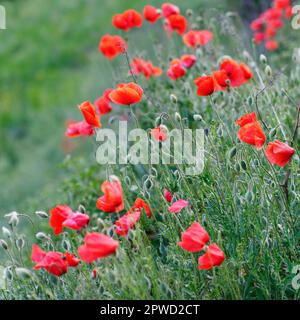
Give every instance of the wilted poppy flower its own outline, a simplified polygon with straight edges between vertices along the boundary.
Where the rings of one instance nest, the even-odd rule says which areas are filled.
[[[92,126],[85,121],[76,122],[72,121],[68,121],[67,124],[67,129],[64,135],[70,138],[73,138],[81,136],[90,136],[94,134],[94,130],[93,126]]]
[[[132,28],[137,27],[141,27],[142,25],[142,17],[137,11],[133,9],[129,9],[124,12],[123,13],[114,15],[112,21],[112,25],[118,29],[120,29],[127,32],[128,31]]]
[[[116,252],[119,245],[119,242],[103,234],[93,232],[87,234],[84,239],[84,244],[78,248],[78,253],[81,259],[86,262],[90,263],[98,259],[106,257]]]
[[[132,71],[135,75],[139,75],[141,72],[145,77],[147,79],[151,77],[151,76],[155,76],[156,77],[161,75],[162,73],[162,69],[153,65],[150,61],[146,61],[140,58],[134,58],[131,63],[131,73]]]
[[[163,3],[161,9],[162,9],[162,13],[165,18],[167,18],[172,15],[175,15],[180,13],[180,11],[179,7],[173,4],[169,3]]]
[[[198,46],[204,46],[213,39],[213,33],[207,30],[191,30],[189,31],[183,35],[183,41],[186,46],[190,47],[195,48]]]
[[[107,34],[101,38],[99,45],[99,51],[106,57],[111,60],[113,59],[120,54],[125,52],[127,49],[127,44],[125,40],[121,37],[117,35],[114,36]]]
[[[97,107],[100,114],[101,115],[107,114],[107,113],[111,112],[112,108],[111,104],[110,106],[111,101],[109,97],[109,95],[113,89],[108,89],[106,90],[105,90],[102,96],[98,98],[95,102],[95,106]]]
[[[136,224],[140,219],[141,215],[141,211],[139,210],[132,210],[132,209],[129,211],[116,221],[115,226],[116,224],[116,233],[121,236],[127,236],[129,230],[134,228]]]
[[[176,31],[179,35],[183,35],[186,30],[187,26],[187,22],[185,17],[181,15],[177,14],[175,14],[168,17],[165,23],[165,29],[170,33]]]
[[[79,230],[86,226],[89,222],[89,216],[85,214],[83,214],[79,212],[73,212],[71,208],[65,205],[58,205],[50,210],[50,225],[54,230],[54,234],[59,235],[62,231],[64,226],[65,227],[75,230]]]
[[[92,126],[99,128],[101,127],[100,119],[96,112],[95,107],[88,101],[84,101],[79,107],[79,108],[82,113],[84,117],[86,122]]]
[[[180,59],[184,67],[188,69],[192,67],[196,62],[197,59],[195,55],[186,54],[186,55],[181,56],[181,58]]]
[[[288,144],[278,141],[280,140],[276,140],[273,142],[269,142],[265,152],[267,158],[270,162],[271,164],[275,164],[281,167],[283,167],[288,164],[295,152],[294,148],[290,147]]]
[[[209,246],[205,254],[199,257],[198,262],[198,268],[202,270],[208,270],[216,266],[218,266],[222,264],[225,258],[224,252],[214,243],[214,244],[209,245]]]
[[[279,45],[277,41],[275,40],[268,40],[265,44],[266,49],[269,51],[274,51],[278,49]]]
[[[121,183],[116,177],[111,181],[106,181],[102,183],[101,188],[101,189],[104,194],[104,195],[98,198],[96,205],[98,209],[103,211],[105,212],[109,212],[114,213],[122,211],[124,209],[123,192],[122,188]]]
[[[189,204],[189,202],[185,200],[181,199],[175,202],[168,208],[169,212],[174,213],[180,213],[182,209],[188,206]]]
[[[209,240],[210,238],[208,234],[204,228],[197,222],[194,222],[186,231],[182,233],[181,241],[177,244],[182,247],[185,250],[189,252],[196,252],[201,251]]]
[[[243,116],[236,121],[236,124],[240,126],[241,127],[238,132],[238,138],[242,141],[249,144],[254,145],[257,149],[261,149],[263,146],[265,142],[266,138],[264,133],[259,123],[256,119],[256,117],[255,113],[250,113],[252,114],[247,114]]]
[[[172,200],[173,196],[171,192],[169,190],[165,189],[164,190],[164,196],[166,200],[166,201],[170,203]]]
[[[186,72],[186,70],[184,66],[183,65],[182,61],[178,59],[174,59],[173,61],[172,59],[169,69],[167,70],[167,74],[169,78],[173,80],[177,80],[177,79],[182,77],[185,76]]]
[[[68,267],[75,267],[79,264],[79,260],[73,255],[69,253],[64,254],[59,252],[49,252],[47,253],[34,243],[32,246],[32,252],[31,257],[32,261],[36,263],[34,268],[37,270],[43,268],[53,275],[57,276],[61,276],[67,272]]]
[[[149,5],[145,5],[147,6],[144,6],[143,14],[145,19],[149,22],[151,23],[155,23],[160,17],[161,15],[158,9],[153,6]]]
[[[197,86],[198,87],[197,92],[198,95],[201,96],[207,96],[211,95],[214,91],[215,87],[214,80],[212,76],[202,76],[194,80],[194,82]]]
[[[130,83],[123,83],[118,85],[116,89],[113,90],[109,95],[109,97],[114,103],[124,105],[129,105],[137,103],[141,101],[143,94],[143,89],[138,85],[132,82]]]
[[[166,132],[163,128],[159,126],[159,127],[154,128],[151,130],[151,134],[154,138],[155,140],[159,141],[163,141],[167,140],[168,136]]]

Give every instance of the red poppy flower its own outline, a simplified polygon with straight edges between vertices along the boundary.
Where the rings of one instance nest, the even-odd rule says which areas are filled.
[[[225,71],[230,81],[230,86],[233,87],[238,87],[244,84],[245,80],[244,73],[239,64],[235,61],[231,59],[224,59],[221,64],[219,69]]]
[[[245,63],[241,63],[240,66],[241,69],[243,73],[245,80],[247,81],[251,79],[252,79],[253,75],[252,71],[251,70]]]
[[[123,12],[124,13],[114,15],[112,21],[112,25],[118,29],[120,29],[127,32],[128,31],[132,28],[137,27],[141,27],[142,25],[142,16],[136,11],[132,9],[130,9]]]
[[[90,136],[94,134],[94,130],[93,126],[92,126],[85,121],[76,122],[72,121],[68,121],[67,124],[67,129],[64,135],[70,138],[73,138],[81,136]]]
[[[195,55],[186,54],[186,55],[181,56],[181,58],[180,59],[184,67],[188,69],[192,67],[196,62],[197,59]]]
[[[154,23],[159,19],[161,15],[157,8],[154,7],[150,5],[145,5],[147,6],[144,6],[143,14],[145,19],[149,22],[153,24]]]
[[[170,203],[172,200],[173,196],[171,192],[169,190],[165,189],[164,190],[164,196],[166,200],[166,201]]]
[[[259,45],[260,44],[265,40],[265,34],[262,32],[258,32],[254,34],[254,40],[255,44]]]
[[[176,14],[169,16],[166,21],[165,27],[168,32],[172,32],[176,31],[179,35],[183,35],[186,30],[187,26],[187,22],[185,17],[179,14]]]
[[[84,101],[79,107],[79,108],[82,113],[84,117],[86,122],[92,126],[99,128],[101,127],[100,119],[96,112],[95,107],[88,101]]]
[[[198,262],[198,268],[202,270],[208,270],[216,266],[218,266],[222,264],[225,258],[224,252],[214,243],[214,244],[209,245],[209,246],[205,254],[199,257]]]
[[[133,229],[138,221],[140,220],[141,215],[141,211],[139,210],[131,210],[129,211],[119,219],[117,220],[115,224],[116,226],[116,233],[121,236],[127,236],[130,229]]]
[[[186,231],[182,233],[182,238],[181,236],[182,241],[177,244],[182,247],[185,250],[189,252],[196,252],[201,251],[209,240],[210,238],[208,234],[204,228],[197,222],[194,222]]]
[[[253,31],[261,31],[263,29],[264,23],[263,19],[260,17],[258,18],[253,21],[252,22],[250,26]]]
[[[141,211],[142,212],[141,210],[143,209],[145,212],[148,218],[150,219],[151,215],[151,210],[147,203],[143,200],[141,198],[137,198],[135,201],[132,209],[137,209]]]
[[[116,252],[119,245],[119,242],[103,234],[93,232],[87,234],[84,239],[84,244],[78,248],[78,253],[81,259],[86,262],[90,263],[98,259],[106,257]]]
[[[204,46],[213,39],[213,33],[207,30],[191,30],[189,31],[183,35],[183,41],[186,46],[190,47],[195,48],[200,45],[200,46]]]
[[[151,130],[151,134],[154,138],[155,140],[159,141],[163,141],[167,140],[168,136],[165,130],[160,127],[157,127]]]
[[[202,76],[194,80],[194,82],[197,86],[198,87],[197,92],[198,95],[201,96],[207,96],[211,95],[214,91],[215,87],[214,80],[212,76]]]
[[[276,51],[274,50],[278,49],[279,45],[277,41],[275,40],[270,40],[266,42],[265,45],[266,49],[269,51]]]
[[[180,213],[182,209],[183,209],[189,205],[189,202],[185,200],[181,199],[175,202],[168,208],[169,212],[174,213]]]
[[[74,267],[78,266],[78,265],[80,262],[80,260],[73,254],[66,252],[64,255],[65,260],[68,266],[70,267]]]
[[[140,58],[134,58],[131,63],[131,70],[135,75],[139,75],[141,72],[145,77],[147,79],[151,77],[151,76],[155,76],[156,77],[161,75],[162,73],[162,69],[158,67],[153,66],[153,65],[150,61],[146,61]]]
[[[36,263],[34,268],[37,270],[43,268],[52,274],[56,276],[60,276],[67,272],[68,267],[76,267],[79,263],[79,261],[73,254],[67,253],[64,254],[59,252],[49,252],[47,253],[34,243],[32,246],[32,252],[31,257],[32,261]]]
[[[264,133],[259,123],[256,119],[256,117],[255,113],[251,113],[243,116],[235,122],[241,127],[238,132],[238,138],[242,141],[251,145],[255,145],[256,149],[261,149],[263,146],[265,142],[266,138]]]
[[[106,212],[114,213],[122,211],[124,209],[123,192],[122,187],[120,182],[116,177],[115,180],[111,181],[106,181],[102,183],[101,188],[101,189],[104,194],[104,195],[98,198],[96,205],[98,209],[103,211]]]
[[[165,18],[167,18],[172,15],[175,15],[180,13],[180,9],[176,5],[169,3],[163,3],[161,9],[162,7],[162,13]]]
[[[176,59],[174,59],[171,63],[169,69],[167,70],[167,74],[169,78],[173,80],[177,80],[177,79],[182,77],[185,76],[186,72],[186,70],[181,61],[182,60]]]
[[[99,51],[106,57],[111,60],[113,59],[120,54],[125,52],[127,49],[127,44],[125,40],[121,37],[117,35],[114,36],[107,34],[101,38],[99,45]]]
[[[102,96],[98,98],[95,102],[95,106],[97,107],[100,114],[101,115],[107,114],[107,113],[111,112],[112,108],[111,104],[110,106],[111,101],[109,97],[109,95],[113,89],[108,89],[106,90],[105,90]]]
[[[274,0],[274,7],[278,9],[284,9],[290,6],[291,5],[291,1],[289,0]]]
[[[143,94],[143,89],[138,85],[132,82],[130,83],[123,83],[118,85],[116,89],[113,90],[109,95],[109,97],[114,103],[124,105],[129,105],[137,103],[141,101]]]
[[[283,167],[287,165],[290,161],[295,152],[294,148],[291,147],[285,143],[278,141],[280,140],[276,140],[273,142],[269,142],[265,152],[267,158],[270,162],[271,164],[275,164],[281,167]]]
[[[83,214],[79,212],[73,212],[71,208],[65,205],[58,205],[50,210],[50,225],[54,230],[54,234],[59,235],[62,231],[64,226],[65,227],[75,230],[79,230],[86,226],[89,222],[89,216],[85,214]]]
[[[217,70],[219,71],[214,71],[212,75],[214,82],[214,90],[216,91],[220,91],[224,90],[229,87],[229,86],[227,81],[229,80],[228,76],[225,70]]]

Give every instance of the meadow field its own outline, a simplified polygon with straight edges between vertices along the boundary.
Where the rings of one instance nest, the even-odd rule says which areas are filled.
[[[85,0],[40,2],[36,0],[3,1],[6,12],[7,29],[0,31],[0,147],[0,299],[96,299],[191,299],[298,300],[300,296],[300,230],[299,226],[300,170],[299,146],[300,106],[300,51],[296,1],[283,0],[261,1],[174,0],[172,4],[161,1],[109,1]],[[114,132],[119,142],[121,123],[126,123],[129,133],[139,137],[124,162],[114,156],[124,147],[124,140],[118,145],[100,138]],[[194,147],[201,146],[198,153],[187,156],[188,142]],[[176,149],[188,132],[183,141],[184,151],[176,158]],[[151,155],[168,161],[150,162]]]

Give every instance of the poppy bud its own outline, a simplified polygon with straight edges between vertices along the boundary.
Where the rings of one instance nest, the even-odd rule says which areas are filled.
[[[11,237],[11,233],[10,230],[5,227],[2,227],[2,232],[5,237],[6,238],[10,238]]]
[[[252,203],[254,199],[254,193],[250,190],[248,190],[245,197],[246,197],[246,199],[248,203]]]
[[[193,10],[191,9],[187,9],[186,14],[186,15],[190,17],[193,16]]]
[[[276,128],[272,128],[269,133],[269,137],[272,138],[276,135],[277,131],[277,129]]]
[[[175,104],[177,104],[178,100],[177,96],[173,94],[171,94],[170,97],[170,101]]]
[[[39,240],[48,240],[49,238],[46,234],[42,232],[38,232],[36,235],[36,238]]]
[[[181,122],[182,119],[180,114],[177,112],[175,112],[175,119],[177,122]]]
[[[202,121],[203,119],[201,115],[197,114],[195,114],[194,116],[193,114],[193,119],[196,121]]]
[[[31,271],[25,268],[16,268],[15,271],[17,276],[22,279],[27,279],[32,277],[32,275]]]
[[[23,238],[18,238],[16,241],[16,246],[20,252],[24,247],[25,245],[25,242]]]
[[[251,106],[253,105],[253,100],[252,96],[249,96],[247,100],[248,105]]]
[[[247,165],[245,161],[243,160],[241,160],[240,164],[242,169],[245,171],[247,170]]]
[[[217,134],[220,139],[223,135],[223,130],[221,125],[220,125],[217,130]]]
[[[260,57],[260,62],[264,64],[267,64],[267,57],[265,55],[261,54]]]
[[[268,65],[267,65],[265,69],[265,74],[269,77],[271,77],[273,72],[272,71],[271,67]]]
[[[69,250],[70,252],[71,246],[71,245],[69,241],[70,240],[64,239],[63,238],[62,244],[61,244],[63,249],[68,252]]]
[[[1,239],[0,240],[0,245],[4,250],[8,250],[8,245],[5,240]]]
[[[9,221],[8,222],[10,225],[16,227],[19,222],[18,213],[14,211],[15,212],[12,212],[8,214],[5,215],[6,218],[9,218]]]
[[[230,159],[231,159],[236,156],[237,150],[238,149],[234,146],[229,152],[228,154]]]
[[[86,209],[85,208],[81,203],[78,208],[78,211],[82,213],[86,213]]]
[[[11,270],[11,267],[6,267],[3,272],[3,276],[5,280],[7,280],[11,281],[13,278],[13,274]]]
[[[241,172],[240,171],[241,168],[239,163],[236,163],[235,165],[235,169],[237,172]]]
[[[36,211],[35,214],[40,218],[47,219],[49,217],[47,213],[43,211]]]
[[[162,120],[161,116],[160,116],[156,118],[154,128],[155,126],[155,128],[160,126],[162,122]]]

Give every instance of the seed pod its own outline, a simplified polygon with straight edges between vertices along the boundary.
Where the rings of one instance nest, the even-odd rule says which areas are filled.
[[[203,119],[201,115],[197,114],[195,114],[194,116],[193,114],[193,119],[196,121],[202,121]]]
[[[240,161],[241,168],[245,171],[247,170],[247,165],[245,161],[243,160]]]
[[[46,212],[42,211],[36,211],[35,214],[40,218],[46,219],[50,217],[49,216]]]
[[[267,57],[265,55],[261,54],[260,57],[260,62],[264,64],[267,64]]]
[[[22,279],[28,279],[32,277],[32,272],[29,270],[25,268],[16,268],[15,271],[17,276]]]
[[[6,239],[7,237],[7,239],[11,238],[11,232],[8,228],[4,227],[2,227],[2,232]]]
[[[42,232],[38,232],[36,235],[36,238],[39,240],[48,240],[49,238],[46,234]]]
[[[0,240],[0,246],[5,250],[9,249],[8,248],[8,245],[5,240],[1,239]]]

